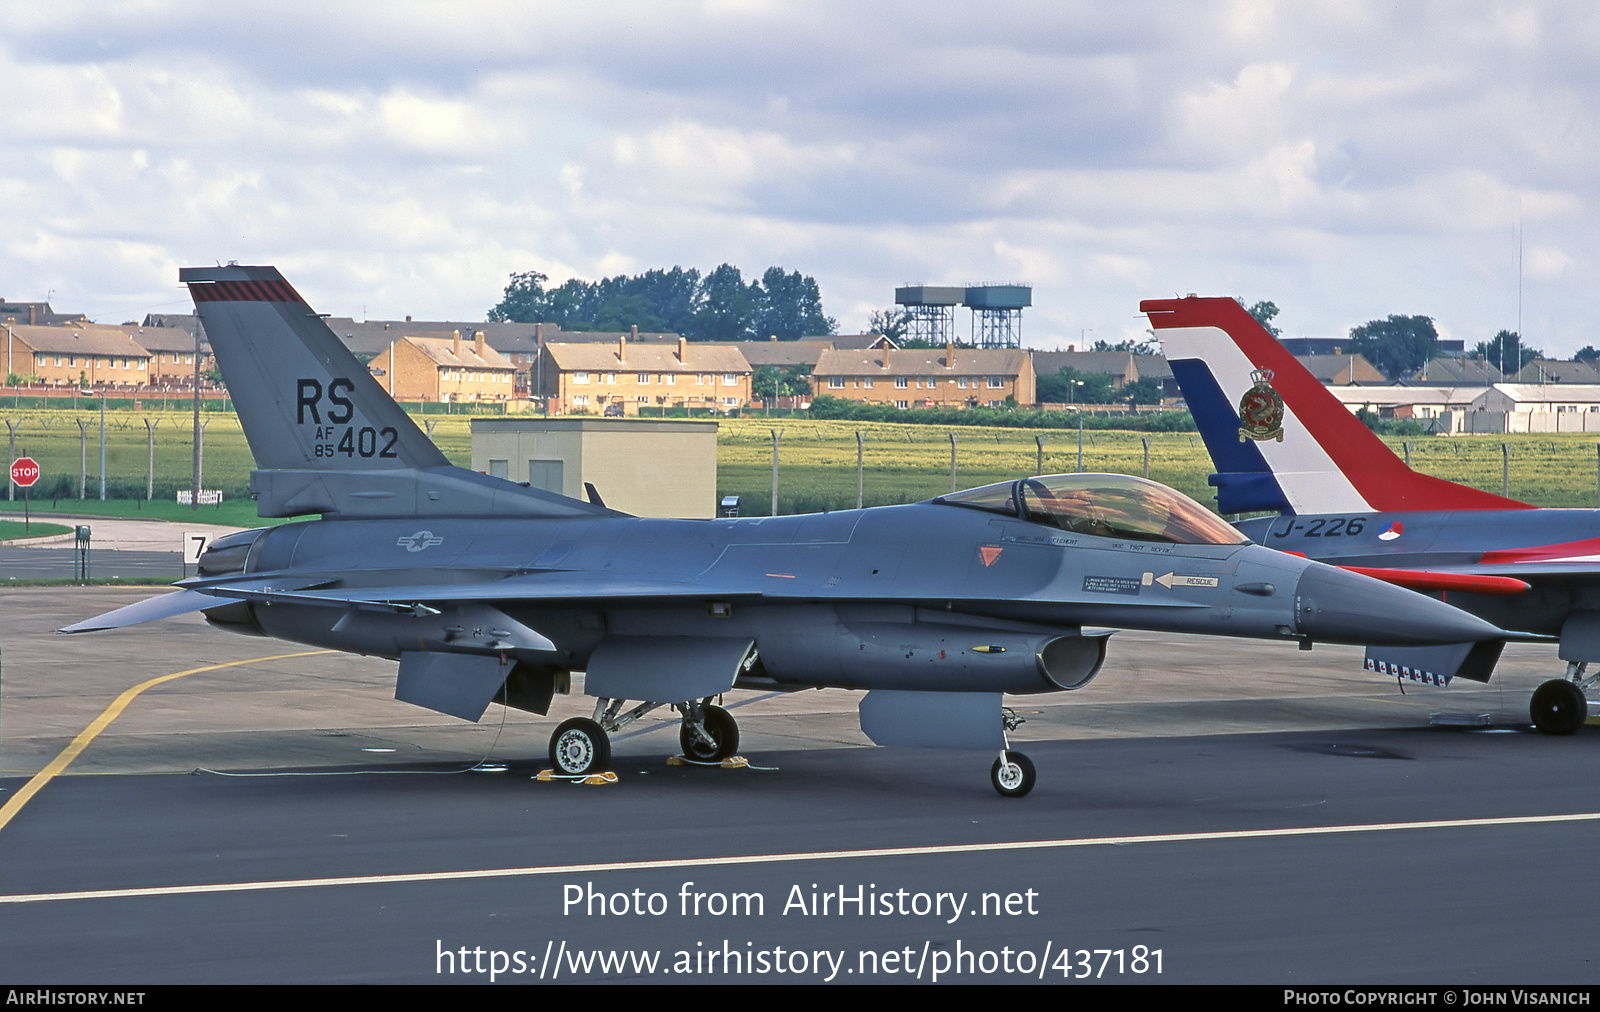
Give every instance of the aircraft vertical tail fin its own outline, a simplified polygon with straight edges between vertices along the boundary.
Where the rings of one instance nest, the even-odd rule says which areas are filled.
[[[317,513],[356,516],[531,515],[617,515],[614,511],[455,467],[273,266],[232,266],[180,269],[180,281],[188,286],[257,465],[251,481],[263,517]]]
[[[1217,469],[1210,482],[1218,488],[1218,508],[1225,513],[1273,510],[1301,513],[1525,508],[1527,504],[1413,471],[1303,367],[1295,358],[1232,298],[1191,298],[1141,301],[1140,310],[1148,315]]]
[[[182,268],[179,280],[188,286],[258,467],[263,469],[384,470],[448,465],[448,460],[418,428],[274,267]]]

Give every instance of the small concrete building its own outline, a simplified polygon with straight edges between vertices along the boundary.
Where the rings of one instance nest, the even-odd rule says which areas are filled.
[[[1600,384],[1559,383],[1539,384],[1498,383],[1481,392],[1474,402],[1472,415],[1467,419],[1470,432],[1583,433],[1600,431]]]
[[[575,498],[586,499],[584,484],[593,483],[606,506],[634,515],[701,519],[715,516],[717,467],[717,423],[713,421],[558,418],[474,418],[471,423],[473,469]]]
[[[1382,418],[1406,419],[1419,422],[1434,432],[1455,433],[1464,431],[1465,417],[1484,390],[1477,387],[1378,385],[1369,386],[1344,385],[1327,388],[1351,413],[1371,412]]]

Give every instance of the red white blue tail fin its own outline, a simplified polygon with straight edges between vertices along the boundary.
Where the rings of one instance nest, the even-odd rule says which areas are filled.
[[[1269,510],[1320,514],[1350,512],[1527,508],[1524,503],[1415,472],[1333,396],[1288,351],[1232,298],[1190,298],[1141,301],[1140,310],[1148,315],[1218,471],[1210,479],[1219,489],[1218,506],[1223,513]]]

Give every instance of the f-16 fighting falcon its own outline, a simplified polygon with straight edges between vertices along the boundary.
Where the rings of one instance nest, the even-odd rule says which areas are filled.
[[[1002,795],[1023,796],[1034,786],[1034,766],[1008,742],[1015,725],[1001,696],[1077,689],[1092,680],[1106,656],[1107,626],[1314,642],[1497,645],[1505,634],[1489,623],[1415,592],[1254,545],[1202,506],[1159,484],[1119,475],[1056,475],[1009,481],[908,505],[770,518],[691,520],[640,518],[555,494],[452,466],[273,267],[231,266],[182,270],[259,467],[251,475],[261,517],[321,516],[214,541],[183,589],[71,626],[69,632],[106,629],[199,610],[217,626],[399,661],[396,698],[473,721],[493,702],[542,714],[580,671],[594,713],[558,725],[548,748],[557,772],[577,777],[608,766],[611,734],[655,708],[670,706],[681,715],[680,746],[691,760],[718,761],[737,750],[738,726],[716,699],[731,688],[869,690],[859,706],[862,730],[876,743],[992,750],[991,783]]]
[[[1434,594],[1497,625],[1559,640],[1559,658],[1567,663],[1567,677],[1544,681],[1530,699],[1533,725],[1546,734],[1572,734],[1587,717],[1587,664],[1600,658],[1600,510],[1540,508],[1413,471],[1327,390],[1233,299],[1192,297],[1142,302],[1218,471],[1211,478],[1222,513],[1274,511],[1282,515],[1245,520],[1236,527],[1258,542]],[[1400,666],[1368,653],[1368,668],[1439,684],[1449,682],[1454,661],[1449,650],[1413,653],[1410,665]],[[1461,676],[1488,680],[1482,665],[1457,671]]]

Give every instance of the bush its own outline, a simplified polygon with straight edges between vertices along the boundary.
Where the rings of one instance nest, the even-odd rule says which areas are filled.
[[[892,422],[946,426],[982,426],[1061,430],[1078,428],[1080,412],[1035,409],[973,408],[921,408],[899,409],[889,405],[864,403],[820,394],[813,400],[810,413],[812,418],[870,422]],[[1084,429],[1167,432],[1191,432],[1196,430],[1188,411],[1131,415],[1108,415],[1082,414],[1082,425]]]

